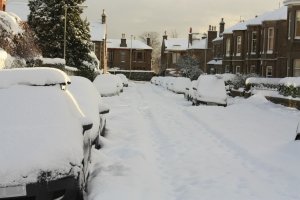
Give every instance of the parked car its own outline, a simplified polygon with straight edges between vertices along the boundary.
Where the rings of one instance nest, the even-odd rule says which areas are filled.
[[[173,84],[174,84],[173,87],[173,91],[178,94],[185,94],[186,88],[190,86],[191,82],[192,81],[188,78],[182,77],[177,77],[176,79],[175,77]]]
[[[28,68],[20,69],[0,70],[0,97],[1,101],[0,108],[1,112],[0,119],[0,199],[34,199],[38,200],[53,199],[83,199],[83,193],[86,186],[89,173],[88,167],[90,162],[91,145],[94,137],[89,133],[93,126],[92,120],[86,117],[80,109],[76,100],[68,90],[68,85],[71,83],[69,77],[63,72],[57,69],[49,68]]]
[[[100,74],[102,75],[98,75],[93,82],[101,96],[104,97],[119,95],[123,87],[122,88],[120,80],[116,75],[108,74]]]
[[[109,113],[109,110],[106,105],[104,105],[102,101],[101,96],[92,82],[84,77],[72,76],[71,79],[72,84],[69,86],[69,90],[75,98],[79,104],[80,108],[87,117],[92,120],[93,126],[90,132],[93,141],[96,149],[101,149],[100,140],[100,136],[104,136],[105,134],[106,121],[105,114]]]
[[[189,86],[188,88],[187,86],[185,93],[185,97],[188,101],[192,101],[193,99],[194,97],[195,99],[195,90],[192,88],[196,88],[197,82],[195,79],[194,82],[193,80]]]
[[[224,81],[222,77],[217,75],[200,75],[197,81],[197,87],[193,89],[196,90],[195,94],[195,98],[193,98],[193,104],[197,105],[202,104],[213,104],[223,106],[227,106],[227,95]]]
[[[123,85],[123,87],[128,87],[128,81],[127,77],[123,74],[117,74],[117,76],[121,78]]]

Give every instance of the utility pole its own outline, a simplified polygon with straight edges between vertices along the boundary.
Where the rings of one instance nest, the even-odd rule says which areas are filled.
[[[132,65],[132,43],[133,35],[131,35],[131,39],[130,52],[130,70],[129,79],[131,79],[131,75]]]

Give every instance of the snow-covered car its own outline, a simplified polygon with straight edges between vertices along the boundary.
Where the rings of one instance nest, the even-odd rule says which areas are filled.
[[[79,104],[80,108],[87,117],[92,120],[93,126],[91,130],[90,129],[90,134],[94,143],[96,149],[100,149],[101,145],[100,144],[100,136],[104,136],[105,134],[106,119],[105,116],[109,111],[106,105],[104,105],[102,101],[101,96],[92,82],[84,77],[72,76],[71,79],[71,84],[68,88]]]
[[[200,75],[197,81],[197,85],[196,89],[195,98],[193,98],[193,104],[197,105],[202,104],[213,104],[223,106],[227,106],[227,95],[224,81],[222,77],[218,75]]]
[[[120,80],[116,75],[110,74],[100,74],[102,75],[98,75],[93,82],[96,87],[98,91],[101,95],[102,97],[106,97],[118,95],[121,91],[123,87],[122,88]]]
[[[179,78],[175,78],[174,81],[173,91],[176,93],[181,94],[185,94],[186,88],[188,88],[190,86],[191,82],[192,81],[188,78],[182,77],[177,77]]]
[[[128,87],[128,81],[127,77],[123,74],[117,74],[117,76],[121,78],[122,82],[124,87]]]
[[[173,91],[175,90],[173,90],[174,86],[174,82],[176,78],[174,77],[167,77],[166,86],[168,90]]]
[[[0,97],[1,101],[0,108],[1,112],[0,121],[0,199],[34,199],[38,200],[49,199],[83,199],[83,192],[86,187],[88,175],[88,166],[90,162],[91,143],[92,143],[89,131],[93,125],[91,120],[86,117],[80,109],[75,99],[68,90],[70,79],[65,73],[57,69],[45,68],[28,68],[26,69],[20,69],[0,70]]]

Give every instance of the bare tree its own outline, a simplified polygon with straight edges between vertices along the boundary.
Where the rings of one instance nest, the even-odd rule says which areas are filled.
[[[147,38],[150,38],[150,45],[153,49],[152,53],[153,65],[153,69],[157,74],[159,71],[160,54],[161,46],[161,42],[159,33],[151,31],[149,32],[145,32],[138,37],[144,42],[147,43]]]

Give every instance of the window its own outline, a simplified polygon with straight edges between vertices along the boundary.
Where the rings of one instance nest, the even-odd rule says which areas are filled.
[[[300,77],[300,59],[295,59],[293,65],[293,76],[296,77]]]
[[[112,51],[110,51],[109,50],[108,55],[109,62],[113,62],[113,59],[114,55]]]
[[[227,38],[226,43],[226,55],[227,57],[230,56],[230,43],[231,43],[229,38]]]
[[[256,32],[252,32],[252,39],[251,48],[251,52],[254,53],[257,51],[257,32],[255,31]]]
[[[177,63],[180,57],[180,53],[172,53],[172,63],[175,64]]]
[[[296,39],[300,39],[300,10],[298,10],[297,12],[296,10],[295,25],[295,37]]]
[[[267,66],[266,69],[266,76],[267,78],[272,77],[273,71],[273,67],[271,66]]]
[[[256,73],[256,66],[255,65],[251,65],[250,69],[250,73]]]
[[[236,74],[240,74],[241,73],[240,66],[236,66]]]
[[[125,51],[121,51],[120,54],[120,61],[122,62],[126,62],[126,52]]]
[[[133,54],[133,61],[138,62],[144,62],[144,57],[145,59],[144,52],[142,51],[134,51]]]
[[[267,49],[269,53],[273,52],[274,46],[274,28],[272,27],[273,28],[269,28],[268,31],[268,44]]]
[[[229,65],[226,65],[225,68],[225,73],[230,73],[230,69]]]
[[[292,23],[292,14],[293,13],[289,12],[288,17],[288,39],[292,38],[291,37],[291,33],[292,31],[291,32],[292,25],[291,27]]]
[[[239,55],[241,54],[241,50],[242,38],[241,36],[237,36],[236,50],[236,54]]]

